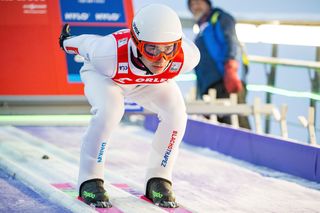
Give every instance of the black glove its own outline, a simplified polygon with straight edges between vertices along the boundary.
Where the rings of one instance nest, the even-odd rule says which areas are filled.
[[[71,36],[70,29],[70,28],[69,24],[65,24],[62,29],[59,39],[59,44],[62,50],[64,50],[63,44],[64,40]]]

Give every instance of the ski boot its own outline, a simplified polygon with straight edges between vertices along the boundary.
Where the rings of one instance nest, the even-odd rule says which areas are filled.
[[[103,185],[104,181],[100,179],[92,179],[86,181],[81,184],[80,189],[80,193],[79,197],[81,197],[85,203],[91,206],[98,208],[111,208],[112,204],[110,203],[109,198],[105,189]]]
[[[175,198],[174,194],[172,190],[172,186],[171,182],[165,179],[161,178],[152,178],[148,180],[147,184],[146,193],[146,197],[152,201],[155,205],[166,208],[177,208],[178,204],[175,202]]]

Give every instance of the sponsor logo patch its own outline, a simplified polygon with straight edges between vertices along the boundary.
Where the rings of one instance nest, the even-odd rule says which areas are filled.
[[[114,78],[113,80],[121,84],[132,83],[138,83],[136,84],[140,83],[149,84],[160,83],[164,82],[168,80],[167,78],[141,78],[133,79],[126,77],[128,78]]]
[[[118,73],[120,73],[124,74],[128,73],[128,63],[119,63],[118,68]]]
[[[169,70],[171,72],[175,72],[179,71],[182,64],[181,62],[173,62]]]
[[[127,44],[128,40],[128,38],[122,38],[124,39],[120,39],[118,42],[118,47],[125,46],[123,45]]]

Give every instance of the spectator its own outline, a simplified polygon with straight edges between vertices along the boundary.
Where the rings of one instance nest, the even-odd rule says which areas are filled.
[[[216,89],[217,93],[217,98],[229,98],[231,93],[237,93],[238,97],[238,103],[245,103],[245,88],[243,83],[240,79],[238,74],[239,62],[237,59],[240,52],[240,48],[235,29],[235,20],[231,15],[219,8],[213,7],[211,1],[207,0],[188,0],[188,6],[194,17],[199,27],[200,31],[195,40],[195,43],[199,49],[201,54],[201,58],[199,63],[195,68],[197,79],[197,97],[201,99],[203,95],[208,94],[210,88]],[[250,125],[247,117],[243,116],[239,116],[240,127],[250,129]],[[231,124],[230,116],[218,117],[218,121],[224,123]]]

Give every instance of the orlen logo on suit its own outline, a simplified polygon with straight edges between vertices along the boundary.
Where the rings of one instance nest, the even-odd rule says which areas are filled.
[[[141,83],[148,84],[155,84],[164,82],[168,80],[168,78],[157,78],[151,77],[149,78],[143,77],[135,79],[129,78],[130,77],[127,77],[123,78],[113,78],[115,79],[112,79],[118,83],[123,84],[137,84]]]

